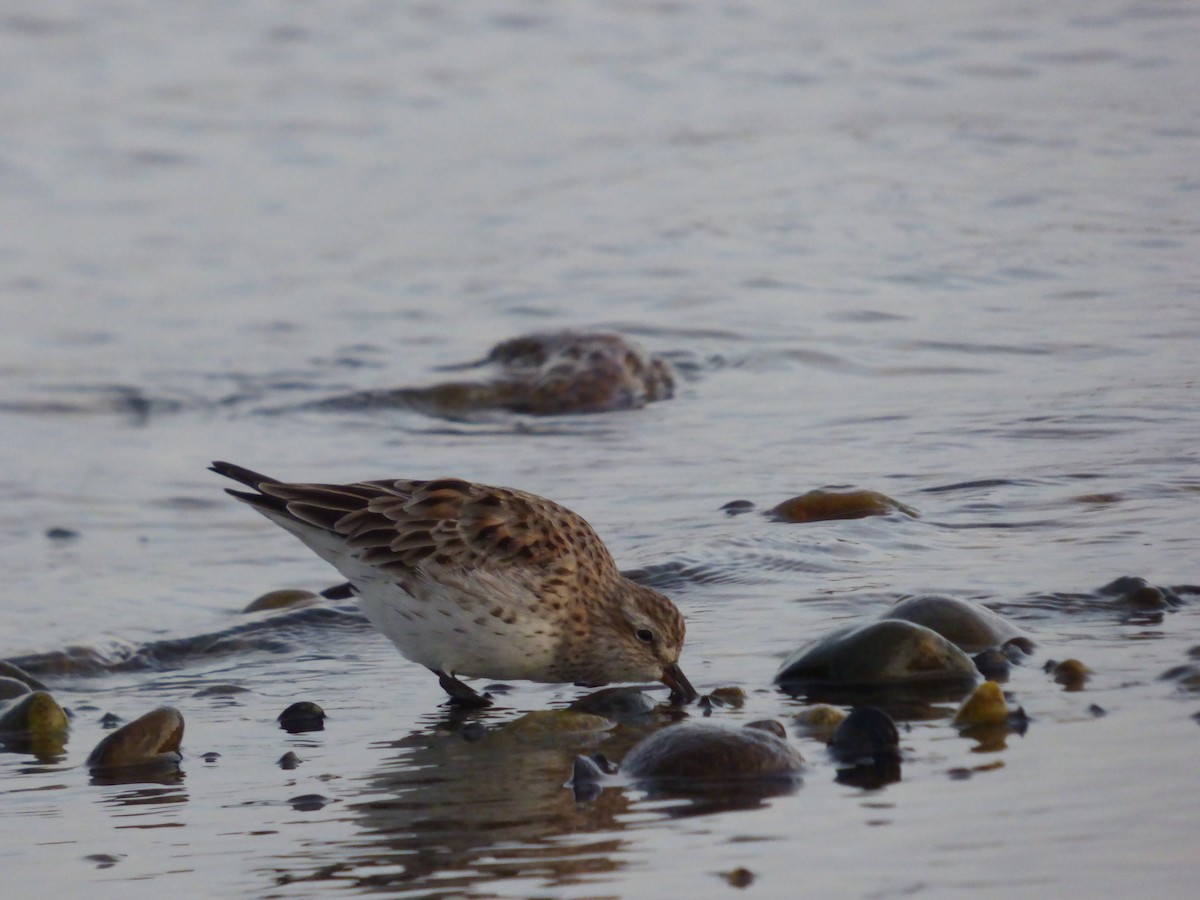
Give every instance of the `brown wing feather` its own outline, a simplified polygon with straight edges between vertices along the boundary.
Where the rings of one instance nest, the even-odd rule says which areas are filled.
[[[584,566],[590,578],[616,576],[616,566],[598,538],[583,518],[551,501],[521,491],[485,486],[450,478],[430,481],[398,480],[360,482],[346,485],[262,483],[258,487],[265,495],[284,501],[287,511],[297,519],[345,536],[348,546],[362,551],[362,561],[385,568],[411,569],[425,562],[463,568],[520,566],[550,572],[572,581]],[[581,560],[575,549],[580,544],[589,548],[587,560]]]

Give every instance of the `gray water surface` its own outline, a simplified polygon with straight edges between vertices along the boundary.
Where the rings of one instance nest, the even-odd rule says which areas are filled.
[[[1197,595],[1158,615],[1130,615],[1095,592],[1121,575],[1179,587],[1197,583],[1200,289],[1200,9],[1189,3],[583,3],[41,4],[13,0],[0,15],[0,434],[0,658],[82,646],[111,659],[149,642],[226,631],[252,597],[280,587],[325,588],[337,575],[295,541],[225,496],[207,462],[225,458],[293,481],[457,475],[546,494],[586,516],[626,568],[658,573],[689,621],[683,667],[700,690],[739,684],[748,704],[713,715],[728,724],[778,717],[810,763],[800,789],[744,810],[714,811],[621,789],[579,805],[564,786],[577,745],[467,743],[432,677],[356,620],[284,631],[271,643],[156,670],[44,679],[76,717],[63,755],[0,754],[5,886],[17,895],[309,897],[382,891],[409,897],[674,897],[736,893],[721,873],[746,867],[760,896],[1194,896],[1200,880],[1195,844],[1196,691],[1160,676],[1200,645]],[[1006,686],[1032,718],[1027,733],[987,750],[936,717],[903,728],[903,779],[877,791],[838,785],[824,747],[790,723],[804,703],[770,687],[779,660],[810,637],[878,612],[897,597],[930,591],[983,601],[1029,630],[1039,649]],[[409,411],[264,413],[343,392],[436,382],[438,366],[480,358],[496,340],[564,327],[618,329],[678,366],[678,396],[640,411],[546,419],[500,413],[459,421]],[[181,773],[160,782],[96,783],[82,766],[108,711],[129,720],[163,703],[187,719]],[[765,508],[810,489],[837,484],[886,492],[921,514],[793,526],[719,510],[738,498]],[[573,700],[580,688],[519,684],[480,720],[489,725]],[[295,699],[316,700],[330,713],[325,732],[287,735],[273,718]],[[1082,691],[1064,691],[1041,665],[1075,656],[1094,672]],[[304,760],[294,771],[275,766],[288,749]]]

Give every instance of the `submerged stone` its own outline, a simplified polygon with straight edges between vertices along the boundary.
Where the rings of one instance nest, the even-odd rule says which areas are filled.
[[[246,613],[268,610],[293,609],[314,604],[321,599],[319,595],[307,590],[293,589],[282,589],[268,592],[258,597],[246,606],[241,612]]]
[[[793,718],[793,722],[808,734],[827,743],[847,715],[843,710],[830,705],[821,703],[810,706],[796,714]]]
[[[17,679],[5,676],[0,676],[0,700],[8,700],[31,692],[29,685],[22,681]]]
[[[730,886],[741,889],[747,888],[754,882],[755,876],[753,872],[747,868],[743,867],[738,867],[729,871],[718,873]]]
[[[779,684],[822,683],[849,686],[881,686],[916,683],[943,682],[970,682],[978,679],[978,674],[972,661],[961,649],[929,628],[902,620],[888,619],[838,629],[797,650],[781,666],[774,679]]]
[[[1012,665],[1007,655],[998,648],[991,648],[980,653],[975,654],[972,659],[980,673],[986,679],[997,682],[1006,682],[1011,672]]]
[[[277,718],[279,726],[290,733],[299,733],[323,730],[326,714],[322,707],[312,701],[298,701],[288,706]]]
[[[746,694],[743,688],[733,686],[715,688],[707,695],[713,705],[738,709],[742,708],[746,699]]]
[[[573,701],[568,708],[578,712],[590,714],[611,720],[619,721],[643,718],[652,713],[658,706],[655,700],[643,689],[631,687],[607,687],[590,693]]]
[[[797,523],[860,518],[898,513],[914,518],[918,515],[915,510],[881,493],[867,490],[835,490],[817,489],[784,501],[768,511],[767,515],[779,521]]]
[[[739,499],[727,503],[721,506],[720,510],[725,512],[729,516],[741,515],[755,510],[755,504],[751,501],[743,499]]]
[[[797,775],[803,765],[803,757],[787,740],[771,730],[760,726],[733,729],[708,723],[688,723],[664,727],[638,743],[626,755],[619,771],[632,779],[715,780],[766,778]]]
[[[534,710],[502,725],[494,733],[525,738],[540,739],[549,737],[570,736],[608,731],[614,727],[614,722],[600,716],[569,709]]]
[[[1045,670],[1053,675],[1055,681],[1063,686],[1069,691],[1081,691],[1092,671],[1080,661],[1072,658],[1059,662],[1050,659],[1044,666]]]
[[[303,761],[292,751],[288,751],[281,756],[277,762],[278,767],[285,770],[293,770]]]
[[[181,758],[180,748],[184,729],[184,719],[177,709],[169,707],[160,707],[130,722],[108,735],[98,743],[89,756],[86,765],[92,769],[99,769],[176,764]]]
[[[960,706],[953,720],[955,725],[963,726],[1000,724],[1008,721],[1009,709],[1001,686],[993,681],[985,681],[977,687],[970,697]]]
[[[873,706],[860,706],[854,708],[837,727],[829,742],[830,752],[842,762],[854,764],[899,758],[899,732],[892,718],[882,710]]]
[[[46,685],[15,664],[6,661],[0,660],[0,676],[14,679],[23,683],[28,686],[31,690],[47,690]]]
[[[1116,603],[1137,612],[1154,612],[1181,605],[1182,601],[1176,592],[1170,588],[1157,587],[1150,584],[1144,578],[1133,576],[1123,576],[1100,588],[1098,592],[1101,596],[1110,598]]]
[[[0,733],[9,734],[17,733],[33,735],[65,732],[69,726],[69,720],[66,713],[48,692],[37,690],[16,697],[0,707]]]
[[[1025,653],[1032,653],[1034,644],[1022,630],[1003,617],[982,605],[952,597],[929,595],[902,599],[885,611],[880,618],[908,621],[933,630],[969,654],[976,654],[991,648],[1013,645]]]
[[[901,757],[899,745],[899,733],[893,720],[881,709],[871,706],[856,706],[835,731],[829,743],[830,753],[839,763],[835,781],[873,791],[901,779]]]

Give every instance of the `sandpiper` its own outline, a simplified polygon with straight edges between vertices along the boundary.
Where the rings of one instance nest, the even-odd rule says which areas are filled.
[[[256,491],[227,490],[294,535],[344,575],[368,618],[406,657],[431,669],[456,706],[487,706],[491,701],[460,680],[458,676],[587,685],[654,680],[668,685],[673,702],[690,702],[698,695],[677,664],[686,633],[683,617],[669,598],[622,576],[606,547],[584,518],[552,501],[527,492],[453,479],[364,481],[345,485],[285,483],[220,460],[211,469]]]

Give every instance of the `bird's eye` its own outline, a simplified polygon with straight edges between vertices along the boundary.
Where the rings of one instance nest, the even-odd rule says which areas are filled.
[[[653,643],[654,639],[654,635],[652,631],[646,628],[640,628],[636,630],[635,635],[638,640],[644,643],[649,644]]]

